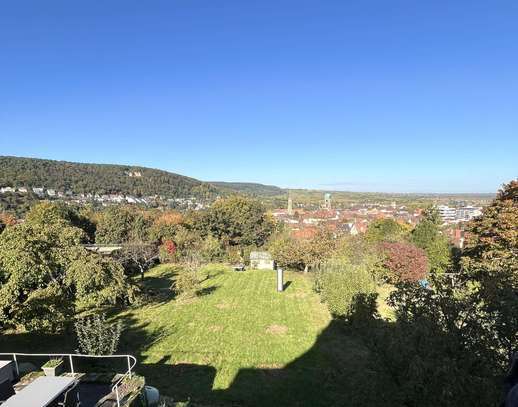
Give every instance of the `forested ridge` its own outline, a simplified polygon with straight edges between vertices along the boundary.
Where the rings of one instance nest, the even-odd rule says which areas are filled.
[[[135,166],[104,164],[91,164],[49,160],[43,159],[0,156],[0,187],[43,187],[65,192],[70,191],[76,194],[86,193],[107,194],[119,194],[141,196],[161,195],[167,198],[185,197],[189,196],[208,197],[218,194],[218,189],[212,185],[192,178],[161,170]]]

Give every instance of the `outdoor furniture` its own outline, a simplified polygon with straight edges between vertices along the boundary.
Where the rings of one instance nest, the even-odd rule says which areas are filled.
[[[10,380],[5,380],[1,382],[0,383],[0,404],[1,404],[15,394],[15,392],[12,384]]]
[[[76,379],[72,377],[59,376],[55,377],[39,377],[25,387],[18,393],[6,400],[1,407],[44,407],[56,405],[55,401],[61,396],[61,397],[69,390],[77,385]]]
[[[9,360],[0,360],[0,382],[2,382],[5,380],[14,381],[14,369],[13,362]]]
[[[63,407],[76,407],[80,406],[79,394],[78,390],[78,386],[75,386],[71,388],[64,394],[63,400],[58,402],[56,406]]]

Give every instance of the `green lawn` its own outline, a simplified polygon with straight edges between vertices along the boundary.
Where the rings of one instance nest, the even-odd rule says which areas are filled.
[[[328,405],[337,399],[363,397],[369,392],[364,386],[359,391],[358,386],[369,372],[371,360],[363,346],[342,332],[340,324],[332,323],[329,313],[312,289],[311,277],[300,273],[286,272],[287,289],[282,293],[275,292],[275,272],[254,270],[238,273],[220,266],[209,266],[203,270],[211,276],[202,283],[201,296],[192,300],[171,299],[170,288],[175,276],[175,267],[161,265],[146,274],[146,285],[159,293],[157,303],[127,311],[119,315],[130,326],[123,339],[122,347],[138,354],[141,364],[139,369],[149,383],[159,388],[161,392],[178,400],[191,400],[210,404],[229,403],[240,405]],[[344,394],[348,389],[356,395]]]
[[[120,351],[134,354],[139,360],[138,372],[145,376],[147,383],[158,388],[161,392],[177,401],[191,400],[195,405],[210,406],[218,405],[235,406],[245,405],[278,406],[286,405],[319,406],[338,405],[342,406],[382,405],[390,399],[390,386],[366,348],[360,342],[345,331],[342,323],[332,321],[326,307],[312,288],[311,275],[287,272],[285,278],[287,289],[282,293],[276,292],[275,272],[254,270],[243,272],[234,272],[222,266],[215,265],[204,268],[203,275],[208,277],[202,284],[199,296],[193,299],[174,298],[170,288],[177,270],[174,266],[160,265],[146,273],[145,284],[154,294],[147,304],[130,308],[113,316],[124,321],[125,330],[121,339]],[[71,335],[36,337],[32,335],[4,335],[0,340],[0,347],[6,350],[44,351],[74,349]]]

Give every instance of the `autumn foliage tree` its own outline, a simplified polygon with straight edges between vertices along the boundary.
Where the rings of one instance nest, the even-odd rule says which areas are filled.
[[[11,226],[15,224],[16,224],[16,220],[14,216],[9,213],[5,212],[0,212],[0,234],[7,226]]]
[[[494,337],[501,349],[507,353],[518,350],[518,180],[514,180],[504,186],[498,193],[496,198],[489,206],[484,209],[482,216],[472,221],[467,228],[467,239],[461,262],[461,276],[471,284],[474,295],[477,301],[479,315],[486,320],[487,325],[494,328]]]
[[[150,228],[150,238],[163,243],[168,240],[172,240],[177,232],[179,227],[184,224],[184,216],[180,213],[176,211],[165,211],[154,218],[152,224]]]
[[[389,281],[393,283],[404,282],[416,282],[426,277],[429,269],[429,265],[425,251],[411,244],[399,242],[384,242],[381,246],[385,257],[384,264],[388,272],[387,276]]]

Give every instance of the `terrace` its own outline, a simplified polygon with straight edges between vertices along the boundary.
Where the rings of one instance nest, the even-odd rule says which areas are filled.
[[[158,391],[145,385],[144,377],[136,375],[133,370],[137,361],[132,355],[119,355],[101,356],[74,354],[41,354],[19,353],[0,353],[0,406],[5,407],[144,407],[151,407],[158,404]]]

